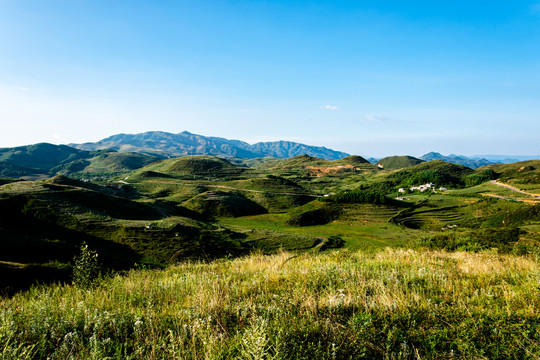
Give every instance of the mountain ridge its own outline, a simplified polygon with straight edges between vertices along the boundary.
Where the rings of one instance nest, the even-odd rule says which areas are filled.
[[[176,134],[162,131],[151,131],[137,134],[116,134],[94,143],[90,142],[79,144],[69,144],[67,145],[82,150],[93,151],[109,148],[121,152],[136,152],[166,157],[174,157],[190,155],[211,155],[221,157],[229,157],[252,158],[267,157],[288,158],[304,154],[328,160],[338,160],[351,154],[318,146],[314,146],[288,141],[259,142],[252,145],[240,140],[232,140],[219,137],[211,137],[195,134],[185,131]]]
[[[473,169],[483,166],[500,163],[496,161],[491,161],[484,158],[479,159],[475,158],[474,159],[469,157],[458,155],[452,154],[445,156],[437,152],[429,152],[429,153],[422,155],[419,159],[426,161],[441,160],[452,163],[462,165],[469,167]]]

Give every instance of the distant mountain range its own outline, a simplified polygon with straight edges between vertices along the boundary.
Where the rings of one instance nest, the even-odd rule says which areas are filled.
[[[486,159],[490,161],[494,161],[505,164],[531,160],[540,160],[540,155],[537,154],[536,156],[530,155],[475,155],[467,157],[473,159]]]
[[[436,152],[430,152],[418,158],[416,158],[409,156],[392,156],[384,158],[369,158],[368,161],[372,163],[381,165],[386,169],[395,169],[413,165],[423,161],[441,160],[452,163],[466,166],[473,169],[487,165],[503,163],[497,158],[490,160],[483,158],[475,158],[451,154],[452,155],[445,156]]]
[[[452,154],[447,156],[442,155],[436,152],[431,152],[420,157],[421,160],[427,161],[436,160],[440,160],[466,166],[474,169],[482,166],[501,163],[497,161],[491,161],[484,158],[479,159],[475,159],[463,156],[456,155]]]
[[[90,178],[119,175],[139,168],[160,159],[194,155],[207,155],[225,158],[245,166],[251,166],[273,159],[286,159],[302,155],[306,155],[315,158],[333,161],[345,158],[350,154],[325,148],[287,141],[261,142],[251,145],[243,141],[193,134],[185,131],[177,134],[156,131],[137,134],[122,134],[114,135],[94,143],[59,145],[42,143],[12,148],[0,148],[0,177],[48,177],[56,175],[74,176],[80,178]],[[514,162],[536,158],[531,156],[518,156],[514,159],[505,155],[487,155],[483,158],[452,155],[445,156],[435,152],[431,152],[418,158],[407,156],[393,156],[382,159],[368,158],[369,162],[376,164],[382,169],[388,170],[408,167],[424,161],[440,160],[466,166],[474,169],[486,165]]]
[[[111,149],[121,152],[134,152],[155,155],[165,158],[169,158],[190,155],[209,155],[227,158],[237,157],[242,158],[258,158],[265,157],[288,158],[299,155],[307,155],[328,160],[337,160],[350,155],[343,152],[333,150],[323,147],[312,146],[288,141],[262,142],[251,145],[243,141],[214,137],[209,137],[190,133],[186,131],[176,134],[157,131],[152,131],[138,134],[118,134],[94,143],[72,144],[68,145],[78,149],[90,151],[105,149]]]

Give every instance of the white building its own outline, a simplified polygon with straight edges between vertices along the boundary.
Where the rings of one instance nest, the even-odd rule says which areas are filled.
[[[427,190],[431,190],[435,189],[435,184],[431,183],[427,183],[429,184],[425,184],[413,187],[410,188],[410,191],[417,191],[423,192]]]

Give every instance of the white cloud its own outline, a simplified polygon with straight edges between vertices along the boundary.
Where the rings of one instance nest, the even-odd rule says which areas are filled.
[[[326,104],[328,105],[321,106],[321,109],[325,110],[329,110],[333,111],[341,109],[337,106],[333,105]]]
[[[377,115],[369,114],[364,116],[367,120],[375,122],[384,122],[392,120],[391,118]]]

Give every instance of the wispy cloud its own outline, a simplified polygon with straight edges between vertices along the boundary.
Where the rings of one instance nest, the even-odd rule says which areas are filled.
[[[333,105],[326,104],[328,105],[321,106],[321,109],[325,110],[329,110],[333,111],[341,109],[337,106]]]
[[[388,117],[378,115],[368,114],[363,117],[366,119],[373,122],[384,122],[391,121],[392,119]]]

